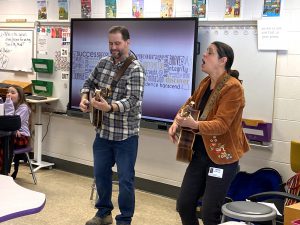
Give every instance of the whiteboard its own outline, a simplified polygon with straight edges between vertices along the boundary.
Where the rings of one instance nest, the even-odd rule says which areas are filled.
[[[33,46],[33,30],[0,30],[0,70],[12,70],[17,71],[32,72],[32,68]]]
[[[243,118],[264,120],[266,122],[272,123],[273,113],[274,90],[276,61],[276,51],[258,51],[257,44],[257,30],[256,26],[218,26],[220,27],[213,26],[209,27],[198,27],[198,40],[200,43],[200,54],[197,59],[197,65],[196,86],[206,75],[201,70],[202,58],[203,54],[211,42],[216,41],[220,41],[230,45],[233,48],[235,56],[232,68],[238,70],[240,74],[240,79],[243,80],[243,85],[245,93],[246,105],[244,109]]]

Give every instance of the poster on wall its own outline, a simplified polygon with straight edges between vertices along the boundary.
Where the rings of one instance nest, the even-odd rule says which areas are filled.
[[[240,18],[241,14],[241,0],[226,0],[226,6],[225,11],[224,18],[231,18],[235,19],[236,18]]]
[[[47,36],[43,35],[39,35],[37,43],[37,50],[39,54],[42,54],[47,55],[48,51],[48,49]]]
[[[81,0],[81,17],[84,18],[91,18],[91,0]]]
[[[68,20],[68,13],[69,9],[68,0],[58,0],[59,17],[59,20]]]
[[[207,1],[205,0],[192,0],[192,17],[198,17],[200,19],[206,19],[207,17],[206,18],[207,6]]]
[[[264,0],[263,13],[263,17],[279,17],[280,15],[281,4],[281,0]]]
[[[105,0],[106,16],[106,18],[116,18],[116,0]]]
[[[47,0],[37,0],[38,12],[38,20],[46,20],[47,18]]]
[[[62,45],[70,45],[70,28],[62,28]]]
[[[174,0],[161,0],[161,12],[160,16],[163,18],[174,17]]]
[[[69,80],[69,71],[62,71],[61,74],[61,79],[64,80]]]
[[[135,18],[143,18],[144,6],[144,0],[132,0],[132,16]]]
[[[62,38],[62,28],[60,27],[51,27],[51,38]]]

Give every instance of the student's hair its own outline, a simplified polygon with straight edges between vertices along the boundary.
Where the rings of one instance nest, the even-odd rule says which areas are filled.
[[[15,108],[16,106],[16,110],[21,104],[25,104],[28,105],[26,101],[25,95],[22,87],[21,87],[17,85],[10,85],[10,87],[12,87],[16,89],[18,93],[19,99],[18,103],[17,101]]]
[[[126,41],[129,39],[130,39],[130,35],[128,29],[124,26],[112,26],[109,30],[109,34],[116,33],[121,33],[122,37],[123,40]]]
[[[231,67],[233,63],[234,59],[234,53],[232,48],[228,45],[222,42],[216,41],[212,43],[212,44],[216,46],[218,55],[219,55],[219,58],[226,57],[227,59],[227,61],[225,65],[225,69],[229,75],[238,79],[239,75],[239,72],[236,70],[231,70]]]

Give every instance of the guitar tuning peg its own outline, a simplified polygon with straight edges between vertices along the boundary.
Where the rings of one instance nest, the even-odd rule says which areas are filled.
[[[196,102],[192,101],[190,102],[190,106],[194,107],[195,103]]]

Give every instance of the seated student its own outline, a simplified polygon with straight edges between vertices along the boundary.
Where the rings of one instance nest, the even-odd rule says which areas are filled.
[[[5,103],[4,102],[5,115],[19,115],[21,119],[21,127],[18,131],[17,129],[15,136],[13,138],[13,149],[23,148],[24,147],[28,145],[30,136],[29,125],[30,109],[26,102],[25,96],[22,88],[18,86],[13,85],[8,88]],[[17,175],[19,166],[19,160],[25,159],[24,154],[18,154],[20,155],[15,155],[14,160],[14,171],[12,175],[11,176],[15,179]]]

